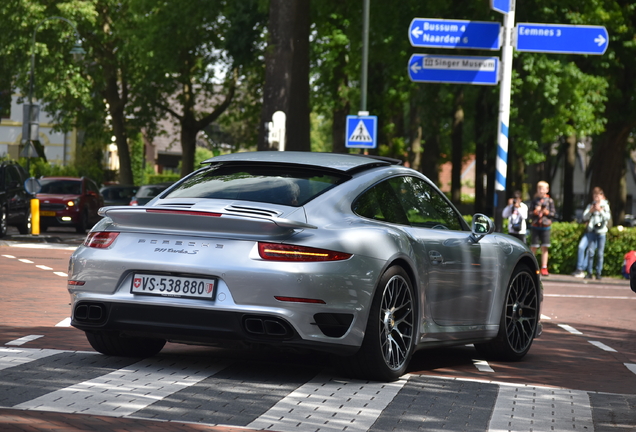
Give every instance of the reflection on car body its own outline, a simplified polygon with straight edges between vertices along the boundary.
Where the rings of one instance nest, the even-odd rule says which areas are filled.
[[[167,341],[204,344],[225,343],[229,341],[315,349],[339,355],[345,372],[368,379],[393,380],[405,373],[414,350],[430,347],[473,343],[483,355],[508,361],[524,358],[540,329],[541,292],[536,260],[526,245],[509,236],[493,233],[493,224],[487,216],[475,215],[471,228],[444,195],[420,173],[385,159],[352,155],[287,152],[255,152],[219,156],[206,161],[207,166],[186,177],[142,207],[108,207],[101,210],[103,217],[71,258],[68,286],[72,299],[72,325],[85,331],[90,344],[106,355],[149,356],[159,352]]]

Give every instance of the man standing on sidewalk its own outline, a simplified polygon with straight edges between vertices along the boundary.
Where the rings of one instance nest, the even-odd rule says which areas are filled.
[[[534,254],[540,246],[541,248],[541,276],[549,276],[548,268],[548,252],[550,245],[550,238],[552,221],[555,216],[555,207],[554,202],[548,194],[549,188],[549,183],[540,180],[537,184],[537,191],[530,205],[530,209],[532,212],[531,237],[531,249]]]

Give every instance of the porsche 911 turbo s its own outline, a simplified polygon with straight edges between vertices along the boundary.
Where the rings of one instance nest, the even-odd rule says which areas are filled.
[[[217,156],[204,162],[205,166],[179,181],[144,206],[107,207],[99,210],[102,217],[70,259],[68,285],[72,303],[72,325],[84,331],[93,349],[107,355],[144,357],[157,354],[167,341],[203,345],[237,341],[281,347],[306,348],[335,354],[360,378],[392,381],[404,374],[414,351],[429,347],[471,344],[486,357],[513,361],[523,358],[540,332],[541,287],[536,259],[525,244],[510,236],[494,232],[490,218],[476,214],[470,227],[442,192],[422,174],[390,160],[356,155],[294,152],[249,152]]]

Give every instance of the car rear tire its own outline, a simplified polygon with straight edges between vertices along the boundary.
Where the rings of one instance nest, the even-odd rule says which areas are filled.
[[[475,347],[480,354],[489,359],[507,361],[517,361],[523,358],[529,350],[536,334],[539,320],[539,289],[532,271],[526,265],[518,266],[513,274],[509,283],[503,308],[498,335],[495,339],[486,343],[475,344]]]
[[[116,333],[106,332],[86,332],[86,336],[91,346],[97,351],[105,355],[127,357],[137,357],[144,358],[153,356],[160,352],[166,343],[165,339],[141,338],[133,337],[129,338],[120,336]]]
[[[25,221],[17,226],[19,233],[23,235],[32,233],[31,232],[32,216],[30,209],[29,209],[26,216]]]
[[[402,267],[394,266],[387,270],[381,278],[372,303],[362,346],[356,354],[348,359],[349,373],[361,378],[382,381],[395,381],[405,373],[414,350],[416,327],[416,316],[415,297],[412,282]]]
[[[5,208],[4,207],[0,207],[0,238],[2,238],[6,236],[8,231],[8,227],[7,212]]]

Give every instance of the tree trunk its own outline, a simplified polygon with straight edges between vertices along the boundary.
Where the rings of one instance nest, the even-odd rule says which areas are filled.
[[[410,126],[409,134],[410,142],[410,152],[409,157],[410,167],[420,172],[421,164],[422,140],[422,131],[420,109],[419,105],[413,98],[411,99],[409,120]]]
[[[334,86],[332,90],[335,97],[332,112],[332,151],[336,153],[347,153],[346,142],[346,117],[350,112],[351,107],[349,98],[344,94],[348,89],[348,77],[346,73],[347,57],[348,53],[343,48],[338,54],[333,72],[334,76]]]
[[[265,58],[266,64],[265,81],[258,150],[270,150],[267,126],[276,111],[283,111],[286,115],[286,130],[287,142],[286,149],[310,151],[309,132],[309,31],[310,27],[309,14],[309,0],[270,0],[269,19],[269,41]]]
[[[612,213],[613,222],[616,224],[622,222],[625,216],[626,202],[626,187],[625,183],[627,148],[629,135],[634,125],[630,123],[610,123],[606,127],[607,132],[602,140],[594,151],[593,157],[591,160],[591,182],[590,187],[601,187],[605,195],[609,202]]]
[[[106,88],[104,92],[105,99],[108,103],[115,140],[117,146],[120,166],[119,173],[119,182],[122,184],[134,184],[131,162],[131,157],[127,139],[127,133],[125,111],[125,102],[120,95],[119,83],[116,71],[105,65],[104,72],[106,80]],[[125,91],[121,93],[125,94]]]
[[[452,133],[452,152],[451,197],[451,201],[456,205],[461,204],[461,181],[463,150],[463,137],[464,115],[463,107],[464,97],[464,91],[461,87],[455,98]]]
[[[562,217],[563,221],[569,222],[574,220],[575,209],[574,208],[574,173],[576,157],[577,139],[576,135],[572,135],[567,137],[565,144],[564,170],[563,187]]]

